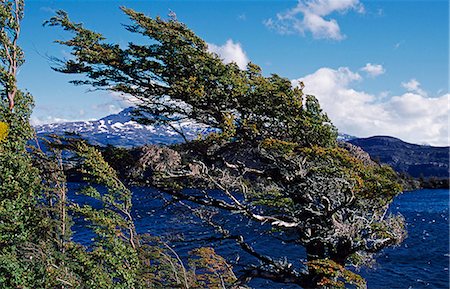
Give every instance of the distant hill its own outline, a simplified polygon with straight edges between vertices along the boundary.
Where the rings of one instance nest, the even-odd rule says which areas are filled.
[[[358,138],[349,140],[349,142],[360,147],[368,153],[372,159],[388,164],[394,168],[398,172],[406,173],[415,178],[423,177],[426,178],[432,177],[443,178],[449,178],[449,147],[435,147],[408,143],[396,138],[387,136],[376,136],[367,138]]]

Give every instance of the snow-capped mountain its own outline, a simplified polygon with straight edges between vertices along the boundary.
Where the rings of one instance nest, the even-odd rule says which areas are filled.
[[[85,139],[91,144],[103,146],[109,145],[125,147],[133,147],[148,144],[170,144],[182,142],[183,138],[169,126],[157,124],[153,125],[143,125],[134,120],[132,112],[135,108],[129,107],[118,113],[107,116],[98,120],[90,121],[69,122],[40,125],[35,127],[37,134],[41,136],[47,134],[63,135],[66,133],[74,133]],[[204,125],[186,121],[176,124],[178,128],[180,126],[188,139],[194,139],[200,135],[207,134],[214,130]],[[347,141],[356,137],[345,134],[340,134],[337,139]]]
[[[156,144],[160,143],[169,144],[181,142],[183,141],[182,137],[174,130],[168,126],[158,124],[152,125],[142,125],[135,121],[132,114],[134,108],[130,107],[125,109],[119,113],[107,116],[98,120],[90,121],[71,122],[48,124],[36,126],[35,129],[38,135],[53,134],[62,135],[66,133],[74,133],[85,139],[91,144],[103,146],[109,145],[125,147],[132,147],[147,144]],[[181,122],[176,124],[177,128],[181,127],[187,138],[192,139],[211,132],[211,129],[204,125],[198,124],[191,122]]]
[[[349,141],[357,138],[357,137],[343,133],[339,133],[337,139],[341,141]]]

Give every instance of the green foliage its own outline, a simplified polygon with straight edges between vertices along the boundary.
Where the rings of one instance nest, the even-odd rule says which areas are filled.
[[[76,142],[75,151],[82,159],[83,167],[82,172],[88,176],[89,180],[105,187],[107,191],[102,194],[93,187],[84,188],[80,193],[98,199],[103,206],[98,210],[89,205],[71,204],[70,210],[84,218],[90,225],[97,237],[91,251],[87,252],[84,257],[88,259],[83,261],[93,274],[86,277],[85,281],[94,284],[104,284],[101,288],[136,288],[138,284],[137,274],[139,266],[139,260],[137,252],[139,242],[131,214],[131,193],[118,178],[115,171],[105,162],[100,152],[82,142]]]
[[[327,289],[344,289],[346,288],[345,284],[355,285],[355,288],[362,289],[367,288],[365,280],[360,276],[343,267],[343,266],[331,260],[325,259],[320,260],[316,260],[308,262],[309,268],[317,274],[321,278],[318,284],[320,288]]]
[[[325,148],[317,146],[307,148],[301,148],[300,151],[305,154],[308,159],[314,161],[315,167],[311,169],[317,173],[332,176],[345,178],[353,183],[355,194],[368,199],[379,202],[383,205],[391,201],[401,190],[400,184],[395,183],[396,175],[390,166],[383,165],[379,165],[375,163],[369,164],[365,164],[360,160],[353,156],[345,149],[339,147],[329,148]]]
[[[137,161],[136,152],[130,150],[125,148],[108,145],[108,146],[99,149],[101,152],[104,159],[110,164],[112,168],[116,171],[120,178],[124,179],[130,169],[134,164]]]
[[[33,259],[36,245],[41,240],[46,229],[45,219],[41,211],[37,209],[37,199],[42,188],[38,171],[33,165],[32,160],[26,149],[26,141],[30,138],[31,129],[28,123],[30,100],[30,96],[19,92],[16,97],[15,114],[11,113],[4,105],[0,111],[1,119],[8,124],[8,137],[0,143],[0,273],[0,280],[3,280],[3,288],[15,288],[19,286],[30,288],[39,286],[44,272],[44,267]]]
[[[216,253],[213,248],[200,248],[190,252],[191,257],[190,261],[190,265],[196,275],[196,283],[195,288],[205,288],[216,289],[227,288],[233,285],[236,280],[236,277],[233,272],[231,266],[227,263],[225,259]]]
[[[23,11],[23,0],[3,1],[0,5],[0,20],[2,27],[0,34],[0,140],[0,287],[5,289],[22,288],[103,288],[194,288],[188,284],[195,284],[196,273],[185,274],[187,282],[182,282],[171,277],[184,268],[180,260],[166,253],[171,247],[141,242],[141,237],[137,235],[131,215],[131,192],[119,179],[116,173],[104,160],[100,152],[82,142],[69,142],[69,146],[81,161],[88,181],[98,185],[82,188],[81,193],[96,199],[102,204],[100,209],[71,202],[67,198],[67,190],[62,150],[68,146],[67,141],[56,138],[51,141],[43,141],[48,151],[44,153],[38,147],[30,148],[26,144],[35,136],[29,120],[33,104],[31,95],[16,88],[16,70],[23,62],[23,54],[17,43]],[[96,236],[91,246],[84,246],[72,241],[71,218],[73,214],[86,218]],[[99,184],[107,191],[97,190]]]
[[[66,201],[69,212],[84,219],[95,234],[92,245],[83,246],[72,241],[67,241],[61,254],[54,254],[51,260],[47,260],[48,264],[59,263],[58,267],[52,266],[47,269],[47,288],[71,284],[70,288],[79,286],[104,288],[218,288],[222,279],[231,280],[229,276],[231,268],[220,256],[214,255],[212,260],[198,254],[193,264],[202,264],[205,269],[217,279],[211,278],[209,283],[200,282],[206,273],[196,272],[197,268],[186,269],[180,257],[166,244],[157,238],[146,235],[138,235],[131,214],[131,204],[132,193],[119,179],[116,173],[104,159],[101,153],[96,149],[79,140],[63,140],[63,146],[75,152],[81,164],[81,169],[86,181],[93,185],[83,187],[78,193],[97,200],[101,207],[95,208],[88,204],[80,204]],[[213,266],[226,266],[229,271],[224,272]]]
[[[286,141],[278,139],[269,138],[264,140],[261,144],[261,145],[264,149],[276,151],[277,153],[287,155],[294,153],[294,149],[298,149],[299,145],[297,143],[291,142]]]
[[[29,121],[32,105],[32,96],[17,89],[16,84],[16,76],[18,67],[23,63],[22,51],[17,45],[20,23],[23,16],[23,1],[3,1],[0,7],[0,22],[2,26],[0,33],[0,120],[1,124],[0,151],[0,283],[3,288],[41,288],[45,274],[45,267],[38,257],[41,253],[39,245],[45,238],[46,227],[46,218],[38,208],[37,201],[42,188],[38,171],[33,165],[32,160],[26,149],[26,143],[33,136]]]
[[[147,113],[158,116],[156,119],[138,118],[143,122],[159,121],[174,126],[171,121],[189,119],[220,129],[225,139],[278,138],[310,146],[314,144],[328,146],[335,143],[336,130],[313,96],[305,96],[300,88],[293,88],[289,79],[274,75],[264,77],[260,68],[254,64],[249,64],[246,70],[240,70],[236,64],[223,64],[218,55],[207,52],[207,44],[183,24],[173,19],[166,21],[158,17],[153,19],[130,9],[122,8],[134,23],[125,27],[129,32],[140,34],[150,40],[151,44],[141,45],[131,43],[123,50],[119,45],[104,43],[104,37],[85,28],[80,24],[72,23],[65,12],[60,11],[46,23],[51,26],[59,26],[75,35],[72,39],[58,42],[72,49],[74,59],[62,62],[55,70],[71,74],[83,74],[88,78],[73,81],[76,85],[87,84],[104,89],[108,89],[133,95],[141,101],[140,108],[143,116]]]

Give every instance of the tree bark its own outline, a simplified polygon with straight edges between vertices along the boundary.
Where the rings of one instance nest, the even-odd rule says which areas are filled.
[[[319,242],[313,242],[306,245],[307,261],[310,262],[318,259],[322,259],[325,258],[325,246],[323,243]],[[305,283],[303,286],[304,289],[312,289],[321,288],[318,284],[321,280],[323,276],[321,274],[317,274],[314,269],[312,269],[308,264],[308,272],[309,272],[305,279]]]
[[[347,258],[348,258],[351,253],[351,244],[349,240],[340,240],[335,248],[329,250],[330,259],[342,266],[345,266]]]

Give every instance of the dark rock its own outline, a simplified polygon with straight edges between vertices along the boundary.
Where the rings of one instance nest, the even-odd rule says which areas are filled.
[[[450,147],[436,147],[424,145],[420,145],[408,143],[396,138],[387,136],[373,136],[375,137],[353,139],[348,142],[360,147],[370,155],[373,160],[390,165],[396,171],[405,178],[405,182],[411,184],[411,188],[416,188],[417,184],[414,180],[407,180],[409,176],[421,182],[421,187],[430,188],[444,188],[448,187],[449,179],[449,153]]]

